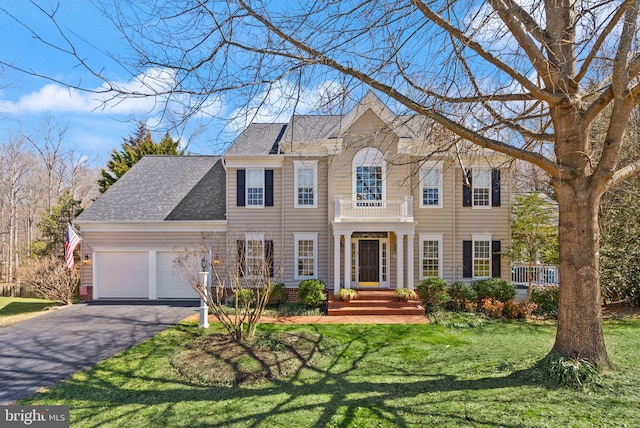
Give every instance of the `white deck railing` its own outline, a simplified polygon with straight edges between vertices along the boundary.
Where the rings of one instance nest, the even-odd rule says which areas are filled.
[[[394,200],[383,200],[377,201],[373,200],[361,201],[343,200],[337,196],[334,201],[334,222],[378,220],[379,221],[388,221],[413,222],[413,197],[406,197],[404,201]]]
[[[528,286],[530,278],[533,285],[540,285],[542,286],[559,285],[559,276],[558,267],[551,265],[533,265],[531,268],[531,277],[529,274],[529,270],[530,266],[527,264],[514,264],[512,267],[512,281],[515,285]]]

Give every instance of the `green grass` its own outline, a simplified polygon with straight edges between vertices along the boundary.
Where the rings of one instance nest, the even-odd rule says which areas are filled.
[[[394,427],[398,426],[551,427],[635,426],[640,416],[640,319],[605,322],[605,332],[610,356],[617,370],[604,375],[600,385],[588,390],[554,387],[541,381],[536,365],[548,352],[553,344],[555,328],[549,325],[491,322],[471,328],[448,328],[438,325],[261,325],[262,332],[301,331],[319,335],[323,356],[310,365],[284,378],[257,385],[236,387],[198,387],[179,377],[169,364],[170,355],[204,333],[193,324],[182,324],[63,382],[20,404],[70,405],[72,426],[154,427],[254,426],[263,427]],[[219,326],[210,329],[219,332]]]
[[[56,305],[56,303],[49,300],[36,298],[3,297],[0,297],[0,317],[5,317],[19,315],[41,311],[48,307]]]

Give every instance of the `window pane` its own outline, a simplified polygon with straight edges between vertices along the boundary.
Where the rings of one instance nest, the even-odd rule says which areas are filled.
[[[481,170],[474,170],[473,173],[474,177],[473,178],[473,187],[490,187],[490,170],[485,170],[479,169]]]
[[[314,269],[315,263],[314,244],[314,240],[308,239],[302,239],[297,241],[298,249],[297,272],[298,277],[314,277],[315,275]]]
[[[437,188],[424,188],[423,191],[423,205],[439,205],[439,189]]]
[[[298,169],[298,186],[301,187],[313,187],[314,183],[313,182],[313,169]]]
[[[362,166],[356,168],[356,192],[357,200],[382,200],[382,168],[374,166]]]
[[[423,261],[422,265],[423,273],[423,277],[435,277],[439,276],[439,242],[434,240],[435,241],[423,241]]]
[[[474,241],[474,251],[473,274],[474,277],[490,277],[490,260],[491,254],[490,245],[490,241]]]
[[[264,174],[262,170],[253,170],[249,169],[246,173],[247,177],[247,186],[250,187],[263,187],[263,184]]]

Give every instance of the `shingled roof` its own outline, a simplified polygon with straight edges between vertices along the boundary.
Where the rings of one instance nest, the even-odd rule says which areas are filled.
[[[125,222],[199,220],[226,220],[226,175],[220,156],[160,156],[150,155],[143,158],[103,194],[99,197],[75,219],[78,223],[87,222]]]

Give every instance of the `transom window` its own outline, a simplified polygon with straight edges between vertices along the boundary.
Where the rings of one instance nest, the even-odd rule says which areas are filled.
[[[473,171],[472,187],[473,185],[473,207],[490,207],[491,185],[491,170],[476,168]]]
[[[491,240],[475,240],[473,243],[473,278],[486,278],[490,277],[491,251]]]
[[[247,206],[260,207],[264,206],[264,170],[260,169],[246,169],[246,188],[247,196],[246,194]]]

